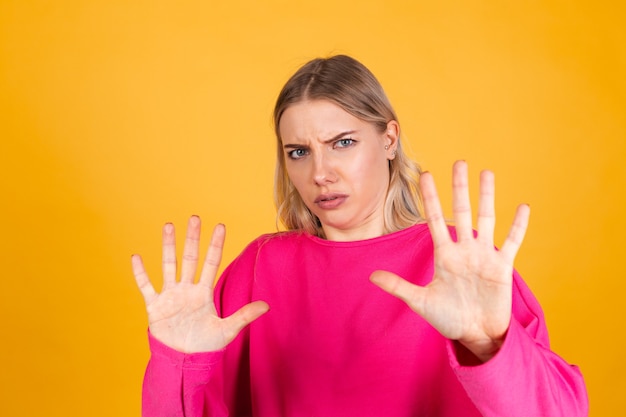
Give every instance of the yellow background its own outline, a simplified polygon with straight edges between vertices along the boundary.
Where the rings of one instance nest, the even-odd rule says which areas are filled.
[[[0,416],[139,416],[141,379],[148,356],[144,305],[130,273],[130,253],[141,252],[155,280],[159,282],[160,226],[167,220],[183,226],[189,214],[201,214],[207,231],[217,221],[228,224],[226,261],[230,261],[254,236],[276,229],[272,195],[274,144],[270,119],[274,98],[289,75],[306,60],[323,54],[348,53],[363,61],[380,79],[395,106],[412,155],[436,176],[445,205],[449,203],[450,166],[455,159],[467,159],[474,179],[482,167],[495,170],[497,177],[498,238],[501,243],[518,202],[529,202],[532,209],[530,229],[516,265],[544,306],[555,351],[582,368],[588,385],[593,416],[617,416],[626,408],[623,252],[625,235],[626,143],[626,15],[621,1],[307,1],[188,0],[167,2],[130,0],[54,1],[0,0],[0,219],[1,223],[0,328]]]

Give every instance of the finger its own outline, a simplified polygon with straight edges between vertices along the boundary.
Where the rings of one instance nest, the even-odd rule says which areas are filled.
[[[175,284],[176,280],[176,256],[175,233],[174,225],[170,223],[166,223],[163,228],[163,237],[162,260],[163,281],[164,288]]]
[[[413,284],[393,273],[386,271],[375,271],[370,277],[371,281],[385,291],[401,299],[413,310],[419,314],[422,315],[425,309],[425,299],[428,289]]]
[[[494,245],[495,215],[495,175],[490,171],[482,171],[480,177],[480,189],[479,206],[477,219],[478,239],[491,247]]]
[[[530,207],[526,204],[522,204],[517,208],[514,220],[508,235],[500,251],[508,263],[512,265],[515,257],[523,241],[528,225],[530,213]]]
[[[188,222],[187,232],[184,246],[181,267],[181,282],[193,283],[196,273],[199,256],[199,242],[200,238],[201,222],[199,216],[191,216]]]
[[[450,241],[450,236],[443,214],[440,202],[435,185],[433,177],[429,172],[425,172],[420,175],[420,187],[423,195],[425,216],[432,236],[434,247],[436,248]]]
[[[262,315],[269,311],[269,305],[263,301],[256,301],[246,305],[228,317],[224,319],[225,323],[224,330],[224,338],[226,343],[230,343],[244,328]]]
[[[456,161],[453,167],[453,186],[452,205],[458,241],[468,240],[473,238],[472,223],[472,214],[469,194],[468,177],[468,169],[466,161]]]
[[[146,305],[150,304],[155,298],[156,298],[157,294],[145,270],[142,259],[139,255],[132,255],[131,260],[132,268],[136,283],[145,301]]]
[[[216,277],[221,260],[225,238],[225,226],[222,224],[217,224],[214,229],[211,238],[211,240],[203,266],[199,282],[211,288],[212,288]]]

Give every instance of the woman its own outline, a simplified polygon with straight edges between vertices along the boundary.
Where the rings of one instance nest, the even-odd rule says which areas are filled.
[[[457,162],[453,169],[453,208],[455,228],[446,226],[431,174],[420,173],[402,152],[399,122],[379,83],[363,65],[346,55],[310,61],[294,74],[278,96],[274,116],[278,147],[276,194],[279,217],[289,231],[259,237],[226,269],[213,292],[212,286],[221,257],[225,228],[217,225],[197,284],[194,278],[199,257],[200,219],[193,217],[189,220],[179,280],[177,281],[174,228],[168,223],[163,230],[163,290],[156,294],[138,256],[133,256],[133,271],[147,305],[152,356],[144,380],[144,416],[162,416],[580,416],[588,414],[586,392],[580,371],[551,352],[541,308],[512,266],[526,229],[530,208],[520,205],[507,238],[499,252],[494,249],[494,176],[488,170],[481,174],[477,229],[473,232],[465,162]],[[420,191],[422,195],[426,223],[420,214]]]

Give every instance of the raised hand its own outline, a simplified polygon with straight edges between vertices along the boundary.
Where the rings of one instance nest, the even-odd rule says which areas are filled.
[[[434,275],[431,283],[424,287],[414,285],[396,275],[386,271],[375,271],[370,279],[383,289],[405,301],[411,309],[418,313],[445,337],[460,342],[483,362],[489,360],[498,350],[504,340],[511,318],[513,261],[523,240],[527,226],[530,210],[527,205],[519,205],[507,238],[499,251],[494,248],[495,211],[494,206],[494,174],[488,171],[482,171],[480,179],[480,193],[476,237],[472,228],[472,213],[469,199],[467,165],[464,161],[457,161],[453,168],[453,209],[457,238],[456,243],[452,238],[445,221],[433,179],[429,173],[422,174],[420,181],[426,218],[434,244]]]
[[[163,287],[160,293],[156,292],[145,270],[141,257],[137,255],[132,255],[132,268],[138,286],[145,300],[151,334],[161,342],[176,350],[187,353],[213,351],[220,350],[233,340],[243,328],[270,309],[266,302],[256,301],[244,306],[229,317],[221,318],[216,311],[213,298],[213,286],[221,259],[225,235],[225,227],[219,223],[214,229],[208,251],[197,284],[195,279],[199,257],[199,244],[201,223],[199,217],[193,215],[189,220],[183,253],[180,278],[177,282],[177,267],[174,225],[167,223],[163,229]]]

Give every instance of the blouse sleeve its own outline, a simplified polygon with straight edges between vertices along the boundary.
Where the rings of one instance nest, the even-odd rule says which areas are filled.
[[[175,350],[165,345],[149,334],[149,342],[151,353],[151,357],[144,377],[142,403],[142,416],[147,417],[180,417],[224,416],[228,415],[221,399],[207,391],[207,387],[212,378],[215,377],[223,356],[223,351],[186,354]]]
[[[575,417],[588,415],[588,399],[582,375],[577,367],[569,364],[550,350],[547,330],[542,311],[537,301],[516,271],[514,275],[512,319],[504,342],[499,352],[489,362],[476,366],[461,366],[458,362],[452,342],[448,343],[448,350],[451,366],[470,397],[483,416],[488,417],[505,416],[560,416]]]

